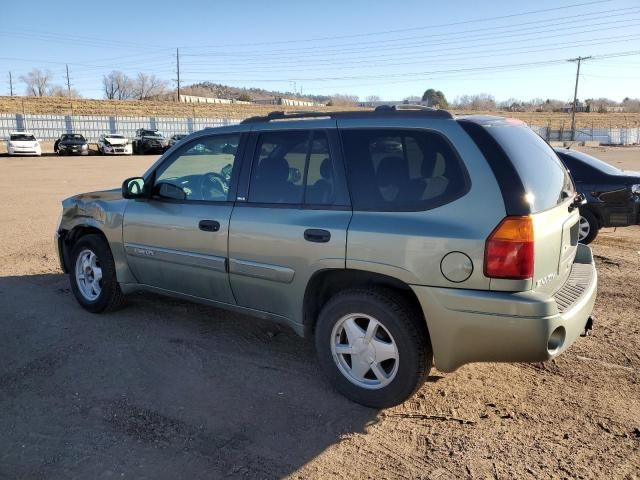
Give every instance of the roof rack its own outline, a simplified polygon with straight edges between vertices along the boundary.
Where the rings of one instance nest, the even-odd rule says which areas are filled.
[[[444,119],[454,119],[453,115],[447,111],[419,105],[402,104],[404,105],[381,105],[372,110],[334,111],[325,112],[317,111],[274,111],[265,116],[258,116],[250,117],[242,121],[243,124],[252,123],[261,123],[280,120],[290,120],[316,118],[365,118],[400,115],[405,116],[409,115],[421,117],[425,116]]]

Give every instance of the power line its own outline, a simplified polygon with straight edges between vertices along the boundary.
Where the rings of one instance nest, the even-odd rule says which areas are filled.
[[[453,26],[466,25],[472,23],[484,22],[496,20],[501,20],[523,16],[562,10],[591,5],[605,3],[609,3],[613,0],[597,0],[595,1],[572,4],[544,9],[534,10],[500,16],[488,17],[448,23],[390,30],[337,36],[327,36],[302,39],[280,41],[227,44],[204,46],[202,48],[228,47],[231,46],[258,46],[265,45],[286,44],[327,40],[364,37],[403,32],[423,30]],[[183,45],[184,49],[190,47]]]
[[[610,13],[611,10],[600,11],[572,16],[570,21],[563,17],[512,24],[496,27],[489,27],[478,29],[464,30],[465,36],[460,36],[457,32],[453,34],[449,32],[408,37],[360,42],[353,42],[328,45],[281,49],[264,51],[259,50],[245,51],[236,51],[227,49],[220,51],[182,54],[186,56],[200,57],[213,56],[232,56],[269,58],[280,57],[284,54],[290,55],[295,52],[299,52],[306,57],[315,50],[320,49],[324,53],[367,50],[380,43],[384,49],[396,49],[400,47],[422,46],[433,42],[425,42],[394,45],[389,44],[409,40],[421,40],[445,37],[447,43],[452,41],[449,37],[455,37],[454,42],[467,38],[472,39],[487,37],[504,38],[505,33],[511,36],[518,36],[557,31],[556,28],[549,30],[548,27],[554,27],[577,23],[577,26],[563,28],[563,33],[572,28],[582,28],[589,26],[605,25],[619,22],[602,22],[586,25],[585,21],[601,20],[609,18],[626,17],[640,12],[640,7],[629,7],[617,10],[618,13],[611,15],[601,15]],[[597,19],[581,19],[583,17],[597,15]],[[355,45],[364,45],[364,47],[354,48]],[[527,28],[521,28],[527,25],[535,25]],[[526,30],[534,30],[534,32],[526,32]],[[476,32],[486,32],[479,35]],[[554,23],[549,23],[557,20],[561,20]],[[382,47],[376,47],[377,51]]]

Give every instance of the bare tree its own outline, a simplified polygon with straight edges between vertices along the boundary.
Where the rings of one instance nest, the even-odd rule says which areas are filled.
[[[330,99],[328,103],[329,106],[338,106],[355,105],[358,103],[359,99],[358,95],[338,94],[334,94]]]
[[[381,101],[381,100],[380,96],[376,95],[370,95],[365,98],[365,101],[368,103],[376,103]]]
[[[40,97],[47,96],[52,75],[50,71],[42,71],[38,69],[33,69],[26,75],[21,76],[20,79],[26,86],[26,91],[27,95]]]
[[[71,98],[82,98],[82,95],[75,88],[71,88],[70,93],[66,87],[59,85],[55,85],[48,90],[48,95],[51,96]]]
[[[157,77],[153,74],[149,75],[142,73],[138,73],[133,86],[133,97],[140,100],[146,99],[164,94],[167,89],[167,82]]]
[[[127,75],[119,71],[113,71],[103,77],[103,87],[106,99],[110,99],[125,100],[133,97],[134,83]]]

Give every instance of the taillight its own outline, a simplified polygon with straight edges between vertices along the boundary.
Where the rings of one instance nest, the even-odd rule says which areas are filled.
[[[534,236],[532,220],[530,216],[506,217],[494,230],[487,239],[485,248],[484,271],[485,276],[492,278],[515,279],[528,279],[533,277],[534,265]]]

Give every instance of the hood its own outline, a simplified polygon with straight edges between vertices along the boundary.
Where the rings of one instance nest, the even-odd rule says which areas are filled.
[[[124,145],[129,141],[125,138],[121,138],[105,137],[105,142],[107,142],[112,145]]]
[[[60,140],[59,145],[66,145],[70,146],[75,145],[83,145],[89,143],[85,140],[73,139],[63,139],[65,140]]]
[[[155,136],[142,136],[142,139],[147,140],[153,140],[161,142],[167,142],[167,139],[163,137]]]
[[[84,193],[79,194],[71,197],[66,200],[76,200],[85,202],[98,201],[96,200],[109,201],[118,200],[122,199],[122,192],[121,188],[114,188],[114,189],[99,191]]]
[[[12,145],[23,147],[30,147],[35,146],[38,144],[38,140],[9,140]]]

